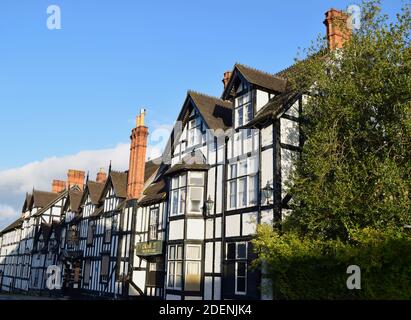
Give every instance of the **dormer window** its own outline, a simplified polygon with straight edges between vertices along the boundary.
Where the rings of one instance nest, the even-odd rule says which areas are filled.
[[[254,118],[254,113],[251,96],[251,92],[248,91],[235,99],[235,127],[237,128],[242,126],[246,124],[251,120]]]

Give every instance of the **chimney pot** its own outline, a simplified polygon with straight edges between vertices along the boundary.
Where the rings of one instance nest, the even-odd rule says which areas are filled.
[[[107,179],[107,175],[102,167],[101,169],[100,167],[100,171],[97,173],[96,182],[99,183],[105,183]]]

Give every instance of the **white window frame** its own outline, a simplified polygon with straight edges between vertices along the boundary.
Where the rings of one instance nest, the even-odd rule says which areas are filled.
[[[192,147],[202,143],[202,137],[201,122],[199,118],[191,119],[188,123],[188,132],[187,147]]]
[[[227,206],[229,210],[233,210],[256,206],[258,203],[259,184],[258,165],[258,155],[254,155],[236,162],[229,163],[229,174],[227,183],[228,185],[228,191]],[[243,191],[240,187],[241,183],[245,179]],[[256,161],[254,164],[254,169],[251,165],[252,161]],[[234,186],[236,190],[233,194]],[[233,202],[235,199],[235,204],[233,207]],[[251,185],[254,189],[251,190]]]
[[[170,193],[171,197],[170,216],[177,216],[184,215],[186,211],[187,189],[186,187],[187,183],[187,174],[182,174],[172,178],[172,186],[171,191]],[[174,211],[176,201],[177,201],[177,212]],[[177,195],[176,199],[175,199],[174,195]],[[177,185],[175,185],[176,180],[177,181]]]
[[[150,210],[150,218],[149,233],[149,237],[150,241],[154,241],[158,240],[158,236],[159,216],[159,208],[153,208],[151,209]]]
[[[170,245],[168,248],[168,252],[167,277],[166,282],[167,280],[167,288],[171,290],[177,290],[181,291],[183,286],[183,246],[184,245],[181,244],[177,245]],[[179,264],[181,267],[181,274],[176,273],[177,267]],[[177,278],[180,277],[180,286],[177,286]],[[174,248],[174,255],[171,255],[171,248]],[[173,281],[172,285],[170,285],[170,277],[172,277]],[[179,251],[180,248],[181,256],[178,255]],[[171,270],[173,270],[172,274]]]
[[[235,109],[234,113],[235,117],[235,128],[241,127],[242,126],[246,124],[254,118],[254,113],[252,99],[252,91],[248,91],[243,94],[235,98]],[[240,119],[242,119],[241,123],[240,124]],[[251,118],[250,115],[250,111],[251,113]]]

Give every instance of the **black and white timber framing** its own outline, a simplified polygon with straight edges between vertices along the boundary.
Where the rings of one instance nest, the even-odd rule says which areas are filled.
[[[21,217],[0,233],[0,287],[1,291],[47,292],[47,268],[53,265],[60,267],[62,274],[62,285],[58,293],[66,295],[121,299],[214,300],[249,299],[270,299],[271,295],[260,289],[268,282],[261,271],[249,268],[255,257],[251,243],[259,223],[274,223],[290,215],[287,183],[293,168],[293,161],[301,152],[300,118],[306,98],[304,94],[288,91],[286,74],[274,75],[236,64],[220,99],[189,90],[162,159],[146,163],[144,194],[139,200],[127,199],[127,172],[110,171],[104,184],[87,180],[83,189],[75,187],[57,194],[34,190],[26,196]],[[265,199],[261,191],[268,183],[274,190],[272,199]],[[210,211],[206,204],[207,199],[214,203]]]

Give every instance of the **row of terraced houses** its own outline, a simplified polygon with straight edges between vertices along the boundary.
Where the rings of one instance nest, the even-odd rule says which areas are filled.
[[[294,159],[299,155],[303,143],[300,133],[300,120],[307,94],[290,90],[288,78],[293,66],[275,74],[263,72],[237,63],[231,72],[224,73],[222,97],[214,97],[192,91],[188,92],[161,159],[146,161],[148,129],[145,125],[144,110],[137,118],[137,126],[132,130],[129,169],[124,173],[112,169],[100,171],[94,181],[78,170],[68,170],[67,181],[53,181],[51,192],[33,190],[25,197],[20,218],[0,232],[0,290],[7,292],[40,293],[122,299],[213,300],[236,299],[271,299],[269,290],[261,289],[270,284],[264,275],[264,270],[249,268],[255,256],[251,243],[259,223],[271,223],[285,218],[290,212],[287,184]],[[340,31],[335,22],[348,18],[342,11],[331,9],[326,14],[327,35],[330,49],[341,48],[348,35]]]

